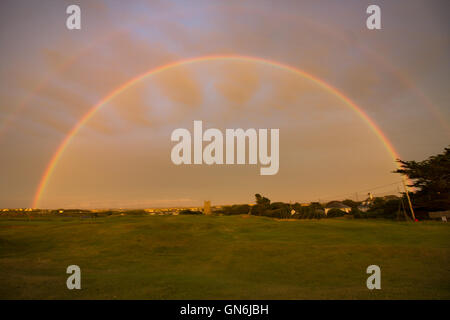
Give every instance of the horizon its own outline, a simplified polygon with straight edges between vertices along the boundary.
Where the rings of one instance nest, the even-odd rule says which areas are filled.
[[[0,208],[0,211],[5,210],[25,210],[38,211],[73,210],[99,211],[114,210],[137,210],[160,209],[182,209],[203,208],[205,199],[202,203],[195,204],[188,206],[152,206],[130,207],[55,207],[51,208],[49,207],[45,208],[43,207],[39,208],[25,207],[16,207]],[[333,202],[341,202],[346,200],[350,200],[359,203],[366,201],[369,198],[367,194],[366,197],[361,197],[361,199],[351,198],[353,197],[339,198],[333,198],[332,200],[320,201],[294,201],[296,200],[285,202],[292,204],[310,205],[313,203],[318,203],[322,205]],[[252,206],[256,204],[254,200],[249,203],[220,203],[218,204],[210,203],[211,208],[215,208],[236,205],[247,205]],[[393,196],[397,197],[401,197],[400,195],[405,192],[401,192],[396,194],[391,193],[373,194],[371,195],[375,198],[383,198]],[[271,198],[271,202],[280,202],[278,201],[273,201]]]

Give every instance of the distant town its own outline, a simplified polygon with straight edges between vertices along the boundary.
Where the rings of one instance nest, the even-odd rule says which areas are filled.
[[[324,203],[315,202],[301,203],[297,202],[293,203],[273,202],[259,194],[255,194],[255,203],[247,204],[221,205],[211,205],[211,201],[204,201],[203,206],[193,207],[165,207],[138,209],[121,208],[111,209],[44,209],[22,208],[8,208],[0,209],[0,216],[22,216],[29,219],[38,216],[49,215],[67,217],[92,218],[110,216],[157,216],[170,215],[174,216],[181,215],[247,215],[264,216],[279,219],[315,219],[344,217],[345,218],[381,218],[405,221],[436,219],[447,221],[450,216],[449,210],[430,212],[426,210],[418,210],[414,211],[406,194],[402,196],[390,195],[375,197],[369,192],[366,199],[360,202],[349,199]]]
[[[223,205],[217,205],[213,206],[210,201],[204,201],[203,206],[191,207],[161,207],[138,209],[122,208],[100,209],[62,209],[10,208],[0,209],[0,215],[48,215],[73,216],[87,216],[92,217],[110,215],[168,215],[191,214],[223,214],[225,215],[242,214],[267,215],[258,210],[258,207],[266,207],[265,209],[273,211],[282,208],[287,208],[288,215],[282,215],[280,209],[279,216],[271,214],[275,217],[284,218],[294,216],[305,210],[313,209],[314,213],[325,216],[331,211],[339,211],[343,214],[351,214],[356,210],[363,213],[368,212],[376,203],[392,201],[400,203],[401,197],[394,195],[389,195],[376,198],[369,192],[367,199],[359,202],[347,199],[342,201],[330,201],[326,203],[313,202],[301,203],[288,203],[276,202],[270,203],[270,200],[257,194],[255,203],[245,204]]]

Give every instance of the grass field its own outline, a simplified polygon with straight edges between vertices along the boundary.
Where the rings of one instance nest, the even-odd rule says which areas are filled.
[[[0,298],[5,299],[433,299],[450,299],[450,225],[437,222],[407,223],[379,220],[322,219],[316,220],[280,221],[267,218],[248,216],[114,216],[91,219],[49,216],[30,218],[0,217]],[[67,290],[66,285],[66,267],[73,264],[81,266],[81,290]],[[368,290],[366,286],[366,267],[373,264],[381,266],[381,290]]]

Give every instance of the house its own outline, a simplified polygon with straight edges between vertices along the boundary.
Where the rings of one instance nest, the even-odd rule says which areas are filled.
[[[444,222],[447,222],[450,217],[450,210],[446,210],[448,211],[441,211],[429,212],[429,215],[430,219],[440,219]]]
[[[357,207],[359,211],[363,212],[367,212],[370,208],[374,201],[374,197],[373,197],[372,193],[369,192],[368,194],[368,198],[366,200],[362,201],[360,205]]]
[[[325,215],[327,215],[328,211],[332,209],[338,209],[345,212],[345,213],[349,213],[351,211],[351,207],[348,206],[338,201],[332,201],[325,206]]]
[[[362,204],[357,207],[359,211],[363,212],[367,212],[370,208],[371,207],[367,204]]]

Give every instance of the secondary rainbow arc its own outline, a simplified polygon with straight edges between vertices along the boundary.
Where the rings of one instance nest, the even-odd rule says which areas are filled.
[[[359,107],[350,99],[337,89],[320,79],[295,67],[279,62],[257,57],[238,55],[209,55],[180,60],[154,68],[129,80],[111,92],[91,108],[76,124],[69,132],[58,147],[53,155],[42,176],[33,200],[32,208],[37,208],[43,193],[53,172],[59,160],[72,139],[79,131],[95,114],[100,108],[117,96],[140,81],[150,76],[181,66],[201,62],[218,60],[231,61],[245,61],[270,65],[297,74],[314,82],[329,92],[333,94],[341,100],[354,111],[355,111],[380,139],[394,160],[400,158],[391,143],[373,120]]]

